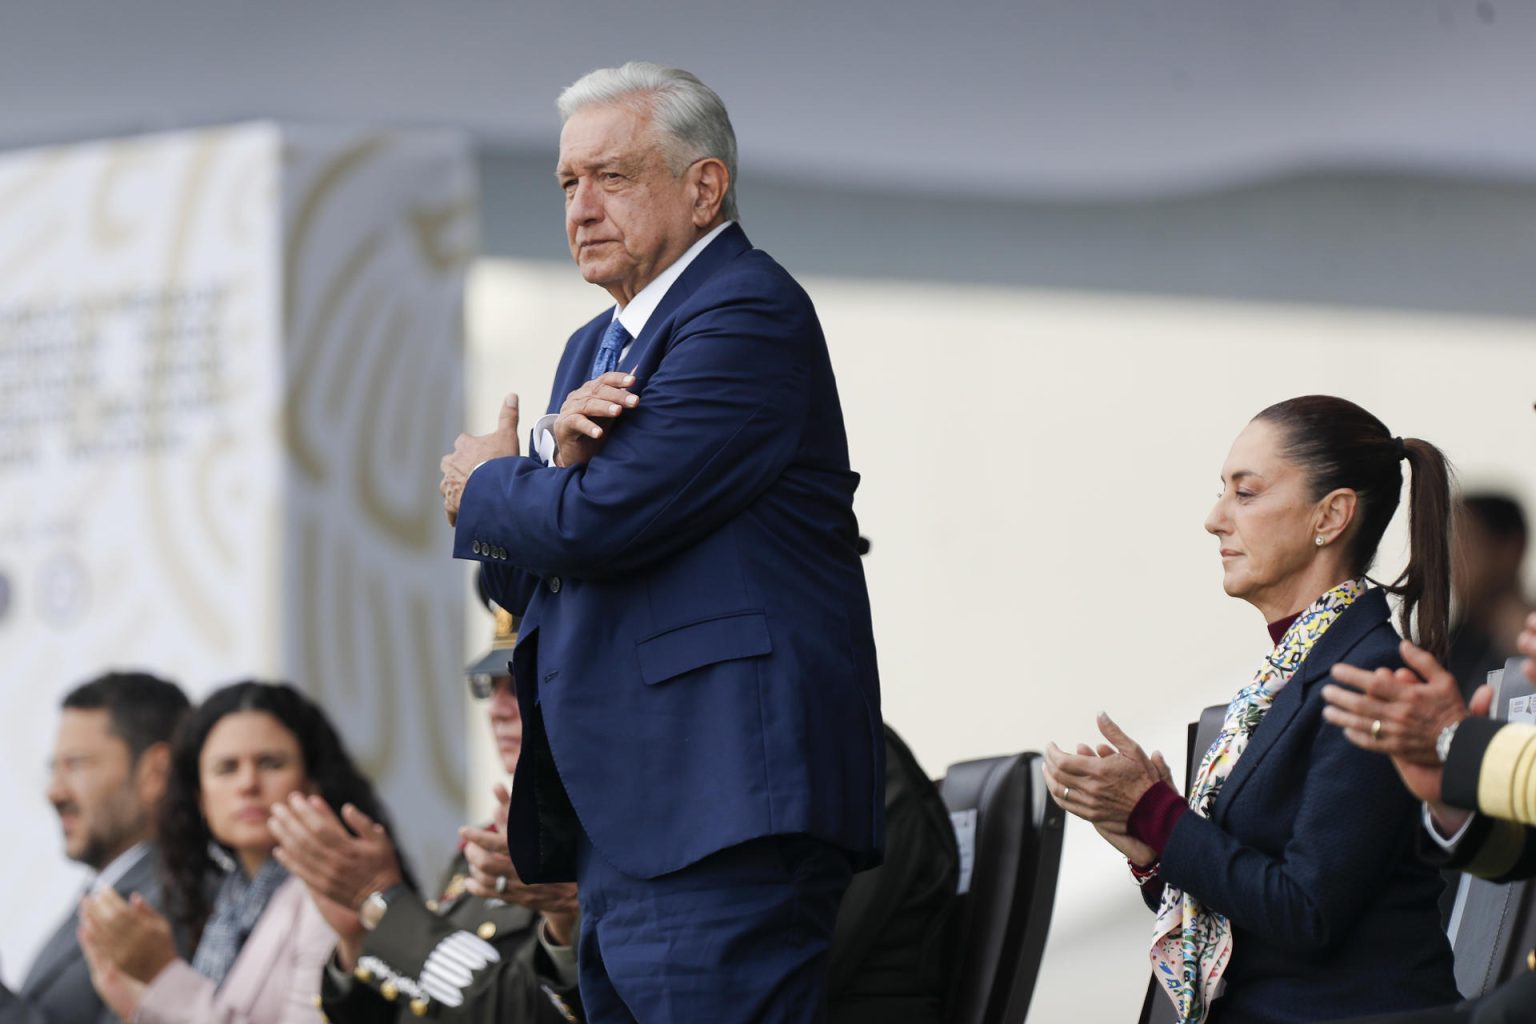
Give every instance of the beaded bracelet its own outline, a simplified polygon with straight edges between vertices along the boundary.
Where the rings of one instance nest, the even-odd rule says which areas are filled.
[[[1133,879],[1138,886],[1144,886],[1159,875],[1159,862],[1155,862],[1149,866],[1144,868],[1138,866],[1128,859],[1127,863]]]

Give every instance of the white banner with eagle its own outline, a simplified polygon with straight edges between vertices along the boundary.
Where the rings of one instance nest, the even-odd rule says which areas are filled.
[[[195,700],[215,685],[247,677],[292,680],[321,702],[382,790],[416,868],[431,874],[452,844],[463,806],[463,572],[449,560],[451,538],[441,512],[437,462],[463,424],[463,286],[476,247],[477,189],[469,145],[459,135],[255,124],[27,151],[0,157],[0,751],[0,800],[9,841],[0,845],[0,971],[12,985],[79,892],[83,872],[63,859],[54,813],[43,796],[59,700],[69,688],[109,668],[142,668],[178,680]]]

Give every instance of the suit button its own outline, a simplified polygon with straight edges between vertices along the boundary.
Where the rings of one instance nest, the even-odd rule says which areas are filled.
[[[1528,967],[1531,971],[1536,972],[1536,948],[1534,948],[1528,953],[1527,962]]]
[[[548,588],[551,593],[558,593],[561,588],[561,582],[560,577],[556,576],[550,578],[547,583]]]
[[[472,553],[478,555],[482,553],[482,544],[476,539],[472,544]]]
[[[501,560],[505,560],[507,557],[507,550],[503,547],[498,547],[496,550],[496,557]]]

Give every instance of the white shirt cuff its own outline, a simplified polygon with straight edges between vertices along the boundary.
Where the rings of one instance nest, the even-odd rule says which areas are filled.
[[[547,934],[547,922],[541,918],[536,932],[537,940],[556,969],[557,978],[564,987],[576,986],[578,979],[577,955],[574,947],[555,945]]]
[[[532,442],[537,453],[542,462],[547,466],[553,467],[555,463],[556,448],[553,429],[558,414],[546,414],[535,423],[532,433]]]
[[[1429,806],[1426,802],[1422,808],[1422,815],[1424,828],[1438,845],[1446,851],[1453,851],[1463,837],[1473,821],[1475,814],[1470,815],[1451,837],[1444,837],[1434,820]]]
[[[325,971],[339,995],[344,997],[350,993],[354,982],[354,976],[349,972],[343,970],[338,963],[338,952],[334,950],[332,956],[327,960]]]

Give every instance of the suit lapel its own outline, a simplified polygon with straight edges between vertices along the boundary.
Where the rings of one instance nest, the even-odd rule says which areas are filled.
[[[669,322],[679,306],[707,280],[732,260],[751,249],[751,244],[739,224],[732,224],[700,252],[668,290],[633,343],[627,363],[634,367],[647,360],[651,343],[663,326]]]
[[[1383,591],[1373,588],[1362,596],[1337,619],[1307,656],[1295,675],[1278,695],[1224,784],[1211,813],[1214,821],[1225,821],[1227,810],[1247,782],[1258,772],[1267,756],[1279,743],[1293,723],[1304,704],[1308,690],[1326,677],[1332,665],[1344,659],[1351,649],[1389,615]]]
[[[739,224],[732,224],[699,253],[667,291],[639,334],[631,343],[628,354],[621,365],[621,369],[638,367],[647,359],[651,342],[683,301],[706,280],[732,259],[752,248]],[[599,315],[582,329],[564,379],[555,395],[551,412],[557,411],[565,395],[587,382],[602,337],[612,317],[610,311]]]
[[[153,845],[148,845],[140,857],[117,881],[114,886],[116,891],[126,897],[131,894],[137,892],[148,898],[153,894],[158,892],[157,865],[157,851]]]
[[[32,996],[47,988],[61,972],[74,963],[83,959],[76,936],[78,925],[78,910],[74,910],[62,923],[39,952],[25,979],[21,991],[23,995]]]
[[[83,959],[76,935],[78,927],[78,904],[39,952],[24,982],[23,992],[32,993],[47,987],[64,970]],[[155,850],[151,845],[115,884],[114,888],[125,897],[135,892],[143,894],[152,904],[158,902]]]

